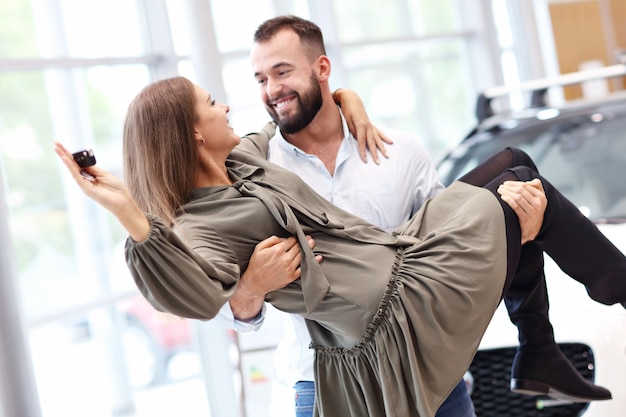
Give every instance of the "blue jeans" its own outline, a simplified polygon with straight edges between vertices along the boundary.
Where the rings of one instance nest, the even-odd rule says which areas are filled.
[[[314,383],[313,381],[298,381],[294,387],[296,391],[295,394],[295,413],[296,417],[312,417],[313,413],[314,401],[315,394]]]
[[[455,387],[436,413],[436,417],[475,417],[474,407],[464,381],[462,379],[459,384]],[[296,391],[295,396],[295,405],[296,417],[312,417],[313,413],[314,397],[314,383],[311,381],[298,381],[294,387]]]
[[[474,408],[470,394],[467,389],[466,382],[462,379],[452,391],[438,410],[435,417],[476,417]]]

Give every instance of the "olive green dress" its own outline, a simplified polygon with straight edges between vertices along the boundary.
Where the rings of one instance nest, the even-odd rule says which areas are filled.
[[[432,416],[469,366],[485,330],[500,300],[506,269],[506,249],[504,215],[496,199],[489,191],[461,183],[455,183],[439,196],[427,202],[415,216],[393,235],[339,209],[314,192],[295,175],[250,153],[235,149],[226,165],[234,185],[197,189],[181,210],[175,230],[169,228],[152,216],[150,236],[140,244],[128,239],[126,247],[127,262],[139,289],[155,307],[181,316],[205,320],[213,318],[235,290],[239,276],[245,269],[256,244],[270,236],[298,236],[303,253],[302,277],[281,290],[268,294],[267,300],[280,310],[305,316],[316,352],[316,415],[327,417],[367,416],[380,417]],[[315,239],[314,255],[304,240],[307,234]],[[321,265],[315,261],[315,253],[324,255]]]

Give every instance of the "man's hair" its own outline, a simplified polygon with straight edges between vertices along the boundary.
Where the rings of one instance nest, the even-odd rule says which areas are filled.
[[[254,34],[254,43],[262,43],[270,40],[278,33],[283,30],[290,30],[297,34],[301,42],[310,61],[317,59],[320,55],[326,55],[323,36],[320,27],[311,21],[292,15],[283,15],[267,20],[258,27]]]

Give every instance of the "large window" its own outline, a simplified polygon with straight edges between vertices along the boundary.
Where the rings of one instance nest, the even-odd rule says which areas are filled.
[[[69,182],[52,150],[54,141],[61,141],[72,149],[95,148],[100,164],[116,173],[121,173],[120,144],[122,121],[129,102],[139,89],[159,74],[175,74],[170,63],[179,59],[166,49],[167,41],[155,39],[151,30],[166,9],[162,2],[150,2],[150,9],[141,1],[17,0],[0,4],[1,21],[11,23],[2,27],[0,89],[0,159],[10,213],[10,222],[17,274],[16,286],[24,321],[28,326],[26,334],[43,416],[98,416],[129,415],[156,416],[180,413],[191,416],[207,416],[209,411],[197,356],[192,353],[193,333],[189,322],[157,313],[138,296],[124,264],[122,248],[125,235],[110,216],[78,194]],[[164,389],[184,392],[178,401],[167,400],[176,394],[158,395]],[[183,413],[183,405],[191,409]]]
[[[127,416],[137,417],[235,415],[264,417],[293,414],[290,399],[267,401],[274,391],[272,351],[281,327],[271,325],[261,334],[238,335],[230,331],[157,313],[139,297],[122,259],[125,235],[114,219],[75,190],[52,151],[53,141],[61,141],[72,149],[95,148],[99,165],[121,175],[121,130],[126,107],[138,91],[152,80],[182,73],[197,82],[211,79],[210,89],[231,106],[231,122],[240,134],[260,129],[268,119],[259,99],[248,57],[254,30],[266,18],[290,12],[313,20],[323,28],[333,66],[333,87],[351,87],[361,94],[375,123],[416,133],[433,156],[463,136],[473,122],[474,95],[478,87],[495,83],[495,78],[481,79],[485,73],[498,73],[498,68],[475,70],[475,47],[485,50],[483,0],[392,0],[387,2],[354,0],[14,0],[0,2],[0,157],[0,172],[5,185],[16,270],[15,281],[38,393],[31,396],[40,403],[43,417]]]

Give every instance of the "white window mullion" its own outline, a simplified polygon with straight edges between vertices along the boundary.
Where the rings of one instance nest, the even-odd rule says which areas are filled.
[[[144,36],[147,50],[160,58],[151,68],[153,72],[153,80],[162,79],[178,75],[178,57],[176,56],[168,14],[167,6],[165,0],[140,0],[138,6],[140,9],[140,14],[145,17],[143,22],[144,26]]]

